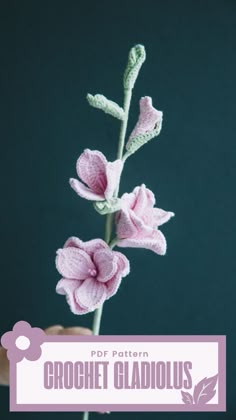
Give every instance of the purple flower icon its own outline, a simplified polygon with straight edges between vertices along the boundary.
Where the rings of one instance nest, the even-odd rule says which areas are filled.
[[[7,356],[10,361],[19,362],[24,358],[33,361],[37,360],[41,355],[42,350],[40,346],[44,341],[45,334],[44,331],[37,327],[32,328],[30,324],[24,321],[19,321],[14,325],[13,330],[5,333],[1,338],[1,343],[4,348],[7,349]]]

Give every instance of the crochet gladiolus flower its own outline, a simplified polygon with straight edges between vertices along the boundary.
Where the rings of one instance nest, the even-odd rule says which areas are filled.
[[[84,242],[75,237],[71,237],[66,242],[63,249],[57,250],[56,265],[57,269],[63,277],[58,283],[56,287],[57,293],[65,295],[72,312],[76,314],[84,314],[93,311],[102,305],[104,301],[108,299],[116,293],[123,277],[124,277],[130,272],[129,262],[125,256],[120,252],[112,251],[106,243],[100,239],[96,239]]]
[[[158,208],[154,208],[155,202],[155,197],[151,190],[149,190],[144,184],[140,187],[136,187],[131,194],[126,193],[121,197],[122,203],[122,209],[117,214],[116,220],[117,228],[117,236],[119,239],[117,245],[121,247],[133,247],[149,249],[160,255],[165,255],[167,246],[165,238],[162,232],[157,228],[161,225],[169,220],[175,214]]]
[[[102,201],[111,199],[119,183],[121,173],[123,166],[122,160],[118,159],[113,162],[108,162],[105,156],[99,151],[91,151],[90,149],[86,149],[77,160],[76,169],[79,177],[87,186],[78,180],[71,178],[70,183],[71,186],[79,196],[89,200],[98,201]]]
[[[140,135],[144,135],[152,132],[162,121],[163,115],[162,111],[156,110],[152,105],[152,98],[147,96],[141,98],[139,103],[140,107],[140,112],[137,124],[136,125],[130,135],[126,147],[128,149],[132,139]]]

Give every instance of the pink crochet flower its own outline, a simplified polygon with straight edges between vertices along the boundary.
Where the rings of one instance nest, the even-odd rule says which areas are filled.
[[[167,244],[164,236],[158,227],[169,220],[175,214],[158,208],[154,208],[155,202],[155,197],[151,190],[147,189],[144,184],[140,187],[136,187],[131,194],[126,193],[121,197],[122,203],[122,209],[117,214],[116,220],[117,228],[117,236],[119,239],[117,245],[121,247],[134,247],[150,249],[160,255],[164,255],[166,252]]]
[[[86,149],[80,156],[77,161],[76,168],[78,175],[87,186],[78,180],[71,178],[69,182],[71,186],[79,196],[89,200],[98,201],[102,201],[111,199],[119,183],[121,173],[123,166],[123,162],[119,159],[113,162],[108,162],[103,154],[99,151],[91,151],[90,149]]]
[[[157,124],[161,123],[163,115],[162,111],[159,111],[155,109],[152,105],[152,98],[147,96],[141,98],[139,103],[140,105],[140,112],[138,121],[130,136],[128,141],[126,145],[126,149],[129,144],[132,138],[141,134],[145,134],[150,132],[154,130],[156,128]]]
[[[116,293],[123,277],[125,277],[130,272],[129,262],[125,256],[119,252],[112,251],[106,243],[100,239],[96,239],[84,242],[75,237],[71,237],[66,242],[63,248],[57,251],[56,264],[57,269],[63,277],[58,283],[56,287],[57,293],[65,295],[72,312],[76,314],[84,314],[93,311],[97,308],[102,305],[104,301],[108,299]]]

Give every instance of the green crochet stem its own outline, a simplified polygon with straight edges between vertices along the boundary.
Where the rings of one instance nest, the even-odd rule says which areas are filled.
[[[132,89],[125,89],[124,94],[124,108],[125,116],[124,120],[122,120],[121,124],[119,141],[118,148],[117,158],[122,160],[125,139],[127,127],[129,112],[130,105],[131,99]],[[103,307],[103,304],[97,309],[95,310],[92,330],[94,335],[99,335],[100,326]],[[113,220],[113,213],[111,213],[106,216],[105,236],[105,240],[108,245],[111,239]],[[116,192],[116,197],[118,196],[119,190],[119,185]],[[111,243],[112,247],[115,246],[115,242],[113,240]]]
[[[125,115],[121,123],[120,133],[119,140],[118,148],[117,159],[122,159],[125,140],[127,128],[129,112],[131,100],[132,92],[132,88],[124,90],[124,105],[123,107]],[[105,240],[107,244],[111,243],[109,244],[112,249],[115,245],[115,240],[110,243],[111,240],[112,229],[113,221],[113,214],[111,213],[106,216],[105,235]],[[96,309],[94,313],[93,324],[92,329],[93,335],[99,335],[101,321],[103,308],[102,304],[98,309]],[[83,420],[89,420],[89,412],[84,412],[83,416]],[[115,196],[117,197],[119,192],[119,185],[118,185]]]
[[[125,87],[124,94],[124,103],[123,107],[124,111],[124,118],[122,122],[121,123],[120,135],[119,140],[118,151],[117,155],[117,159],[122,159],[124,146],[125,139],[128,121],[128,118],[130,105],[132,93],[132,89],[131,88],[127,89]]]
[[[83,415],[83,420],[88,420],[89,418],[89,412],[84,412]]]

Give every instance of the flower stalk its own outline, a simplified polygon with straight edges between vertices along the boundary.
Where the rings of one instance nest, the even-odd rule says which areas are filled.
[[[90,105],[103,111],[120,120],[120,130],[118,143],[117,158],[114,162],[109,162],[101,151],[87,149],[81,154],[76,163],[76,168],[79,179],[70,178],[70,185],[79,196],[93,202],[94,208],[100,215],[106,215],[104,240],[100,239],[95,239],[85,242],[78,238],[73,236],[66,241],[63,248],[57,251],[56,262],[56,267],[62,277],[56,287],[57,293],[65,295],[72,312],[79,315],[94,311],[92,330],[93,334],[99,336],[104,302],[116,293],[123,278],[129,274],[130,268],[129,261],[124,254],[113,250],[116,245],[120,247],[132,247],[149,249],[160,255],[164,255],[166,251],[166,241],[164,236],[158,228],[175,214],[155,207],[155,196],[144,184],[134,189],[132,193],[126,193],[119,197],[120,179],[126,159],[149,141],[160,133],[162,122],[162,112],[155,109],[152,105],[152,98],[144,97],[140,99],[140,112],[138,121],[127,141],[125,154],[124,149],[133,88],[141,67],[146,57],[145,48],[141,45],[137,45],[131,49],[123,79],[124,93],[123,108],[114,102],[99,94],[95,95],[88,94],[87,99]],[[89,420],[89,412],[83,412],[83,420]],[[116,235],[112,238],[114,221],[116,226]]]
[[[123,105],[124,113],[124,118],[121,123],[120,133],[119,140],[118,148],[117,159],[122,159],[123,155],[123,151],[124,147],[125,139],[127,128],[129,113],[130,106],[132,94],[132,88],[125,88],[124,91],[124,107]],[[117,196],[118,194],[118,188],[117,190]]]
[[[121,123],[121,127],[120,132],[118,148],[117,159],[122,159],[125,139],[126,135],[128,121],[129,111],[131,99],[131,89],[125,89],[124,98],[124,106],[125,116]],[[99,335],[101,321],[103,308],[103,304],[97,309],[95,310],[94,314],[93,325],[92,329],[93,335]],[[113,213],[109,213],[106,217],[105,234],[105,241],[108,245],[111,239],[113,220]],[[111,243],[111,250],[115,246],[116,242],[114,239]],[[119,193],[119,184],[118,186],[115,195],[117,197]]]
[[[124,117],[121,123],[117,155],[117,159],[122,159],[128,122],[129,112],[131,102],[132,92],[132,88],[130,87],[128,88],[124,88],[124,103],[123,107],[124,113]],[[103,303],[99,308],[95,310],[94,314],[92,331],[94,335],[99,335],[102,316],[103,308]],[[113,212],[106,215],[105,236],[105,240],[108,245],[111,239],[113,220],[114,216]],[[83,416],[83,420],[89,420],[89,412],[84,412]],[[114,196],[118,198],[119,190],[119,182]],[[116,243],[114,239],[111,243],[111,250],[115,245]]]

